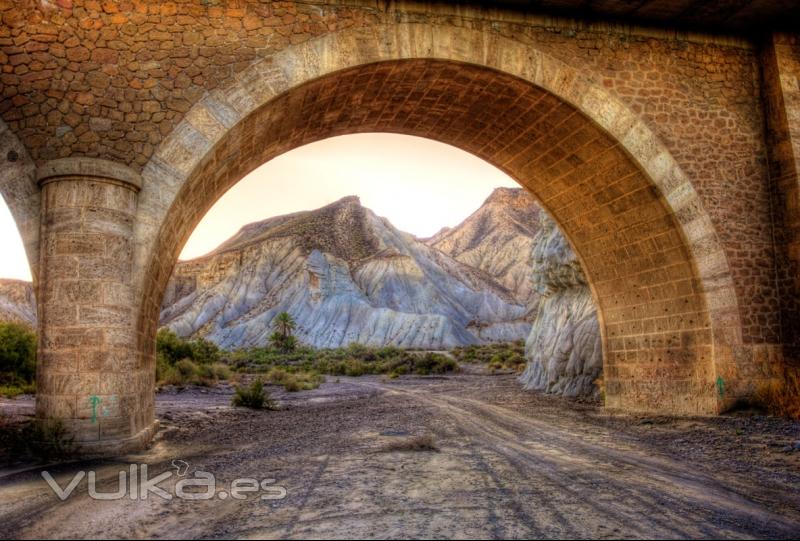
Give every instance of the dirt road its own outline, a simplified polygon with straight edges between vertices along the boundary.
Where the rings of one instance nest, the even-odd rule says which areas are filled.
[[[463,375],[447,378],[408,378],[385,383],[376,378],[340,379],[310,393],[277,394],[283,408],[276,412],[253,412],[229,409],[227,391],[159,395],[158,410],[166,426],[161,439],[149,452],[120,460],[47,468],[64,487],[78,469],[95,469],[110,493],[117,487],[117,474],[131,463],[149,463],[151,476],[172,470],[172,460],[182,459],[194,470],[214,473],[217,481],[214,499],[201,501],[165,499],[98,501],[87,496],[85,479],[66,502],[58,501],[36,470],[0,477],[0,537],[315,538],[373,538],[396,537],[452,538],[609,537],[703,538],[796,537],[800,532],[800,453],[784,453],[782,448],[800,438],[798,423],[765,418],[741,417],[674,419],[614,415],[593,406],[522,392],[510,377]],[[286,490],[286,498],[278,500],[222,498],[234,478],[272,479]],[[431,435],[439,451],[386,451],[418,435]],[[159,485],[173,495],[177,475]]]

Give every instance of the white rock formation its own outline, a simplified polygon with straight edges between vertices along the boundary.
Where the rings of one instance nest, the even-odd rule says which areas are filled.
[[[538,231],[541,208],[523,188],[496,188],[482,206],[456,227],[443,229],[425,242],[463,263],[482,270],[493,277],[514,294],[518,301],[535,310],[537,296],[530,279],[531,271],[530,261],[527,256],[532,250],[534,237]]]
[[[296,334],[303,343],[319,347],[333,347],[356,343],[435,349],[491,341],[521,339],[530,331],[526,307],[517,302],[509,291],[484,272],[464,264],[402,232],[360,205],[356,197],[348,197],[321,209],[279,217],[247,226],[207,257],[177,264],[163,303],[161,321],[182,336],[204,336],[224,347],[266,345],[274,316],[285,310],[292,314],[298,324]]]
[[[530,362],[520,379],[525,388],[570,396],[598,396],[598,389],[593,383],[602,373],[602,352],[596,306],[578,260],[565,238],[552,220],[542,212],[541,227],[534,241],[533,258],[533,288],[541,297],[531,331],[526,341],[526,356]]]
[[[0,279],[0,321],[11,321],[24,323],[32,327],[36,327],[37,315],[37,311],[35,298],[31,282],[8,279]]]

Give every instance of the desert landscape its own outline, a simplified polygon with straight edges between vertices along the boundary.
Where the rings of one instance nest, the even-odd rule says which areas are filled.
[[[596,309],[578,260],[557,227],[523,190],[501,188],[461,224],[423,240],[397,230],[350,197],[320,209],[248,225],[212,253],[177,265],[165,297],[159,341],[160,369],[155,407],[161,427],[150,450],[109,460],[75,462],[66,455],[36,456],[6,432],[8,466],[0,473],[3,538],[139,538],[345,538],[720,537],[786,538],[800,530],[800,444],[797,424],[750,408],[721,417],[633,416],[601,408],[602,364]],[[193,471],[213,472],[216,484],[208,500],[190,501],[164,499],[97,501],[82,482],[66,501],[57,500],[41,475],[46,470],[63,488],[81,471],[94,471],[96,491],[113,493],[130,464],[147,464],[151,479],[185,465]],[[6,319],[35,324],[31,284],[5,282],[1,294]],[[277,500],[230,499],[226,486],[239,477],[268,477],[286,493]],[[33,397],[23,394],[0,401],[7,427],[22,426],[34,415]],[[283,315],[289,313],[298,345],[284,354],[271,334]],[[263,382],[268,402],[251,409],[236,407],[239,390]],[[171,477],[157,486],[171,494],[180,479]],[[183,347],[194,362],[170,357]]]

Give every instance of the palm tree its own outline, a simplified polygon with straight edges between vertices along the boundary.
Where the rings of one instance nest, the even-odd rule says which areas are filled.
[[[292,316],[288,312],[284,311],[277,315],[274,324],[276,331],[286,338],[292,335],[292,333],[296,326],[296,324]]]
[[[295,321],[289,313],[284,311],[277,315],[273,323],[274,331],[270,339],[272,345],[284,353],[292,352],[296,346],[296,340],[292,333],[296,326]]]

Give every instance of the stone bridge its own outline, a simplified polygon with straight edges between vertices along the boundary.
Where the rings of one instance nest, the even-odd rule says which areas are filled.
[[[597,1],[590,20],[569,19],[579,2],[562,1],[556,14],[462,4],[356,0],[261,1],[251,0],[102,1],[96,0],[0,0],[0,190],[19,226],[36,280],[40,329],[37,411],[41,418],[61,418],[87,453],[116,453],[145,446],[154,432],[155,335],[163,292],[181,248],[203,215],[226,190],[264,162],[297,146],[335,135],[360,132],[394,132],[431,138],[462,148],[501,168],[529,190],[556,219],[581,259],[600,310],[607,406],[624,410],[713,415],[753,392],[759,382],[798,362],[798,308],[800,108],[800,37],[777,26],[790,15],[776,2],[729,2],[717,11],[702,1],[645,0],[634,14],[619,13],[619,2]],[[743,31],[753,20],[760,24],[758,33]],[[92,415],[98,399],[104,415]]]

